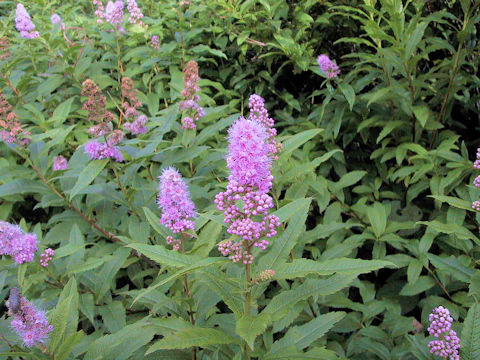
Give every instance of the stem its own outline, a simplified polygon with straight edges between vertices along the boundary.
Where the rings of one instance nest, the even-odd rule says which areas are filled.
[[[126,190],[121,181],[121,179],[118,173],[114,167],[113,170],[118,182],[118,186],[119,186],[124,197],[128,205],[131,212],[136,216],[139,221],[141,221],[141,217],[133,206],[129,198]]]
[[[192,307],[193,297],[190,291],[188,281],[188,275],[184,273],[183,278],[184,292],[187,296],[189,300],[188,303],[189,310],[188,310],[190,321],[192,325],[195,325],[195,321],[193,309]],[[182,232],[181,237],[181,251],[184,255],[185,253],[185,249],[184,242],[186,239],[188,235]],[[192,358],[193,360],[197,360],[197,348],[193,346],[193,351]]]
[[[247,286],[245,294],[244,310],[244,314],[246,315],[250,315],[252,306],[251,291],[251,287],[250,285],[252,280],[251,277],[251,264],[247,263],[246,265],[245,263],[245,279]],[[246,360],[250,360],[249,347],[249,346],[245,340],[244,347],[244,352],[245,358]],[[248,246],[247,249],[248,254],[250,254],[250,249]]]

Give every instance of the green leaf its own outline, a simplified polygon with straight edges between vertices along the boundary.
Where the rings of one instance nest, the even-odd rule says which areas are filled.
[[[348,103],[349,103],[350,111],[352,111],[354,103],[355,103],[355,93],[353,88],[348,84],[343,82],[339,82],[338,85],[339,88],[345,97]]]
[[[152,245],[138,243],[130,244],[127,246],[136,250],[150,259],[156,262],[161,265],[165,266],[169,266],[173,267],[180,268],[191,265],[197,262],[200,258],[190,255],[181,254],[177,251],[167,249],[161,245]]]
[[[433,355],[429,353],[428,343],[428,339],[425,338],[420,335],[407,335],[407,340],[409,341],[410,345],[410,350],[415,357],[419,360],[434,360],[434,356]]]
[[[460,351],[462,360],[480,360],[480,306],[477,302],[468,310],[467,316],[463,325],[461,336],[461,346]]]
[[[413,106],[413,111],[416,118],[418,120],[422,127],[425,127],[425,125],[431,116],[431,113],[429,107],[425,105],[416,105],[418,106]]]
[[[168,235],[168,233],[164,227],[160,225],[160,218],[153,213],[149,208],[143,206],[143,210],[148,221],[155,231],[159,234],[165,239]]]
[[[264,332],[268,325],[271,319],[271,315],[267,313],[263,313],[255,316],[245,314],[241,318],[236,321],[236,333],[242,337],[247,343],[252,350],[254,349],[254,342],[256,337]]]
[[[301,234],[305,231],[305,223],[310,205],[312,199],[308,198],[309,199],[298,199],[293,202],[291,207],[292,211],[290,220],[287,228],[280,237],[274,240],[273,245],[269,252],[260,259],[258,267],[260,271],[270,269],[274,269],[282,263],[285,262],[291,250],[292,250]]]
[[[71,200],[76,195],[82,191],[97,177],[107,164],[109,162],[108,158],[103,160],[98,160],[90,161],[86,167],[81,171],[75,184],[70,193],[69,199]]]
[[[266,307],[263,312],[271,314],[273,320],[277,320],[281,318],[285,312],[289,310],[295,304],[312,296],[327,296],[335,293],[350,285],[350,284],[357,276],[350,275],[338,274],[326,279],[316,280],[308,279],[302,284],[294,289],[285,291],[273,297]]]
[[[183,349],[193,347],[207,347],[211,345],[231,344],[237,341],[224,331],[217,330],[212,328],[204,328],[196,327],[194,328],[184,329],[177,332],[158,341],[147,350],[146,354],[149,354],[155,351],[165,349]]]
[[[291,263],[287,263],[280,267],[276,271],[274,278],[275,280],[284,279],[292,279],[298,277],[304,277],[310,274],[323,275],[331,275],[335,273],[349,275],[357,275],[370,272],[376,270],[386,267],[397,267],[392,263],[387,261],[373,260],[366,260],[346,258],[336,258],[331,260],[321,261],[321,262],[308,259],[294,259]]]
[[[437,195],[429,195],[429,197],[431,197],[438,201],[445,202],[454,207],[466,210],[473,211],[471,202],[466,200],[461,199],[449,196]]]
[[[273,344],[269,354],[272,354],[281,352],[293,345],[298,349],[301,350],[307,347],[330,330],[336,323],[345,317],[346,313],[344,312],[331,312],[324,315],[321,315],[307,323],[303,325],[290,328],[285,336]]]
[[[435,220],[431,221],[421,221],[416,224],[423,224],[439,232],[449,234],[453,234],[457,235],[461,239],[467,240],[472,240],[476,243],[480,245],[480,240],[471,232],[467,228],[457,224],[451,223],[445,224]]]
[[[126,260],[129,255],[131,250],[127,248],[122,247],[117,249],[113,254],[113,259],[105,263],[100,271],[96,274],[96,278],[94,290],[96,297],[97,303],[101,302],[100,301],[110,288],[113,281],[117,273]]]
[[[241,295],[244,291],[235,280],[229,278],[221,272],[207,269],[201,271],[202,276],[198,279],[201,283],[219,296],[235,315],[237,319],[242,316],[243,310],[243,304],[241,299]]]
[[[324,348],[313,347],[310,351],[304,352],[297,350],[295,346],[291,346],[290,348],[285,349],[280,353],[269,353],[259,359],[263,360],[337,360],[338,358],[335,352]]]
[[[215,265],[228,262],[228,260],[224,258],[205,258],[194,263],[193,265],[185,267],[159,282],[154,284],[150,286],[146,289],[140,291],[139,295],[133,301],[132,305],[136,303],[140,298],[146,295],[157,288],[186,274],[190,273],[194,271]]]
[[[332,194],[333,193],[335,193],[342,189],[350,186],[355,184],[363,178],[367,173],[366,171],[360,170],[356,170],[358,171],[353,171],[346,174],[341,177],[339,181],[331,185]]]
[[[407,41],[405,47],[405,59],[409,59],[414,53],[418,44],[421,40],[423,37],[425,30],[428,25],[428,22],[420,22],[416,27],[415,29],[411,35],[407,37]]]
[[[474,274],[474,269],[464,267],[453,255],[449,257],[442,257],[432,254],[428,253],[428,258],[433,265],[437,268],[445,271],[452,276],[458,280],[469,284],[471,278]]]
[[[58,349],[58,350],[55,354],[55,360],[67,360],[73,349],[73,347],[81,341],[84,335],[82,331],[78,331],[67,338],[65,340]]]
[[[426,291],[435,286],[435,282],[432,277],[426,276],[420,276],[416,282],[412,284],[406,284],[402,289],[399,294],[401,296],[413,296]]]
[[[323,129],[310,129],[312,130],[307,130],[292,136],[283,142],[283,148],[280,154],[280,158],[288,158],[291,153],[305,143],[323,131]]]
[[[374,233],[378,240],[381,236],[385,231],[387,223],[387,215],[385,207],[377,201],[374,205],[367,208],[367,216],[372,227]]]
[[[69,337],[76,332],[78,321],[78,296],[76,280],[73,276],[63,289],[56,307],[50,314],[50,324],[54,327],[49,337],[50,339],[48,348],[51,353],[54,353],[58,346],[62,344],[62,340]]]
[[[75,100],[75,97],[71,97],[62,103],[54,110],[53,115],[49,122],[54,123],[59,123],[57,124],[63,123],[63,121],[67,118],[70,113],[73,101]]]

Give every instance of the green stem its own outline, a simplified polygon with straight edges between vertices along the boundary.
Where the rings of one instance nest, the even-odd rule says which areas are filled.
[[[195,321],[193,309],[192,307],[193,297],[189,289],[188,276],[187,274],[184,274],[183,277],[184,292],[189,299],[188,303],[189,311],[188,309],[190,321],[192,325],[195,325]],[[185,247],[184,243],[188,235],[182,232],[181,237],[181,251],[184,255],[185,253]],[[197,348],[193,347],[192,359],[197,360]]]
[[[247,285],[246,291],[245,291],[244,314],[246,315],[250,315],[251,313],[252,304],[251,291],[251,287],[250,285],[252,280],[251,275],[251,264],[247,263],[249,264],[245,264],[245,281]],[[249,346],[246,341],[244,344],[244,356],[246,360],[250,360],[249,347]],[[247,248],[247,251],[250,255],[250,248]]]

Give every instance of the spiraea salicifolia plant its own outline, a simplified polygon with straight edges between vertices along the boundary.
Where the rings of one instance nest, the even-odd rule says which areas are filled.
[[[480,5],[471,0],[431,1],[384,0],[294,1],[205,1],[101,0],[72,2],[50,1],[0,1],[0,291],[4,305],[0,325],[0,354],[6,358],[50,360],[141,359],[263,360],[284,359],[415,360],[455,359],[478,360],[480,308],[478,179],[472,164],[478,143],[478,16]]]

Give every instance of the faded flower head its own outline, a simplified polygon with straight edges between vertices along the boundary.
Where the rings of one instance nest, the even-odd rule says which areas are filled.
[[[429,320],[431,324],[428,329],[429,334],[437,339],[429,342],[430,353],[438,356],[446,360],[460,360],[459,352],[460,344],[460,340],[455,332],[452,328],[453,319],[450,315],[450,311],[442,306],[440,306],[433,309],[432,312],[429,316]]]
[[[55,156],[53,162],[53,170],[55,171],[62,170],[66,170],[67,168],[67,159],[64,157],[60,155],[61,156]]]
[[[139,115],[136,120],[132,122],[128,122],[124,124],[124,129],[131,132],[133,134],[137,134],[146,133],[147,131],[147,127],[146,129],[145,125],[147,121],[147,117],[144,115]]]
[[[38,242],[35,233],[29,233],[25,234],[20,228],[19,226],[8,223],[4,221],[0,221],[0,255],[8,255],[12,257],[16,263],[21,264],[26,262],[30,262],[34,260],[35,252],[38,250],[37,245]]]
[[[157,199],[158,204],[162,212],[161,223],[175,233],[183,232],[189,229],[194,230],[194,220],[190,220],[196,216],[195,206],[190,197],[190,194],[187,185],[178,171],[172,167],[168,167],[170,168],[164,169],[160,177],[159,191]]]
[[[8,103],[2,93],[0,91],[0,139],[7,143],[15,143],[21,146],[25,146],[29,144],[31,140],[27,137],[31,134],[28,132],[23,130],[19,119],[15,112],[13,111],[13,107]]]
[[[8,303],[8,315],[12,317],[11,326],[16,333],[20,336],[26,347],[31,347],[39,344],[43,344],[48,337],[48,334],[54,329],[48,322],[45,312],[37,309],[32,303],[28,301],[25,297],[15,294],[15,298],[13,297],[12,292]]]
[[[21,3],[17,3],[16,12],[15,22],[16,28],[19,32],[21,37],[26,38],[35,38],[39,36],[39,32],[34,30],[35,26],[31,20],[30,16],[23,5]]]
[[[58,14],[55,13],[51,15],[50,20],[51,18],[51,22],[54,26],[55,25],[61,22],[62,19],[61,18]]]
[[[326,55],[321,54],[323,55],[318,56],[317,61],[318,64],[321,70],[325,75],[328,78],[333,78],[337,77],[340,73],[340,69],[337,64],[336,64]]]
[[[8,38],[5,36],[1,37],[0,38],[0,61],[2,61],[8,59],[10,56],[9,50],[10,44]]]
[[[182,120],[182,129],[195,129],[196,127],[195,122],[205,115],[204,109],[198,105],[200,98],[196,93],[201,90],[197,84],[200,79],[198,72],[198,66],[197,62],[190,60],[184,68],[184,88],[181,93],[185,100],[181,101],[179,105],[180,110],[187,112],[186,116]]]

